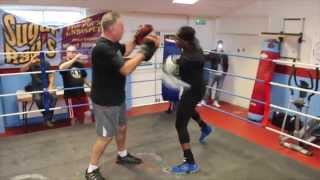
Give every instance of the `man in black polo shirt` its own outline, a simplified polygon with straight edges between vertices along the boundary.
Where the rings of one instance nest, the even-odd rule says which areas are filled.
[[[141,47],[140,51],[132,58],[125,61],[124,60],[123,56],[127,56],[131,53],[135,46],[135,40],[133,40],[124,45],[119,43],[124,33],[124,26],[119,14],[115,12],[108,12],[102,18],[101,23],[102,33],[101,37],[97,40],[96,45],[93,49],[92,54],[92,89],[91,96],[93,103],[93,107],[96,123],[97,139],[93,147],[89,166],[86,172],[85,176],[87,180],[104,180],[105,178],[100,174],[98,166],[99,161],[107,145],[111,142],[112,138],[115,138],[118,150],[117,163],[120,164],[138,164],[142,163],[142,160],[129,154],[126,149],[125,144],[127,129],[125,98],[125,88],[126,76],[132,72],[144,60],[150,60],[156,50],[159,46],[159,37],[150,35],[144,38],[144,42]]]

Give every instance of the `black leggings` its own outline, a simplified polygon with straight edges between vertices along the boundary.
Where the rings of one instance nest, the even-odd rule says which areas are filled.
[[[191,118],[195,120],[201,128],[206,126],[205,122],[201,120],[199,113],[195,110],[196,106],[198,103],[202,98],[202,93],[195,93],[191,91],[185,91],[182,95],[178,106],[175,126],[177,131],[180,143],[181,144],[185,144],[190,142],[190,139],[187,127],[190,119]]]

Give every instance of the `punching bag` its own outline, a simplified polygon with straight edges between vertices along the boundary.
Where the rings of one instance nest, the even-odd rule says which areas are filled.
[[[166,64],[166,60],[172,56],[176,56],[181,54],[181,50],[177,47],[175,42],[171,40],[165,39],[164,42],[163,60],[163,64]],[[176,89],[172,88],[164,83],[162,83],[162,94],[163,100],[168,101],[175,102],[179,101],[179,95],[180,91]]]
[[[264,82],[255,82],[253,91],[250,99],[254,99],[266,103],[264,104],[257,102],[251,100],[249,108],[248,117],[248,119],[256,122],[260,122],[262,121],[264,117],[268,117],[269,109],[270,98],[271,88],[269,83],[272,79],[272,77],[274,70],[274,64],[272,60],[281,58],[280,57],[280,42],[274,39],[268,39],[263,42],[261,54],[262,59],[260,60],[256,77],[256,79],[265,81]]]

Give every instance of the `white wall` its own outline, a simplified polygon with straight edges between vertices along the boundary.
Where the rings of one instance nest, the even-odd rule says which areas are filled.
[[[268,22],[268,18],[263,16],[256,17],[246,16],[231,16],[227,17],[217,18],[216,28],[217,30],[216,36],[216,40],[223,40],[224,44],[224,49],[226,53],[231,54],[249,56],[257,57],[259,56],[263,39],[259,34],[263,31],[267,31]],[[255,77],[258,65],[258,62],[250,59],[240,58],[229,56],[229,72],[232,73],[251,77]],[[227,76],[224,83],[224,89],[233,93],[250,98],[254,83],[255,82]],[[221,100],[244,107],[248,107],[249,102],[245,100],[231,96],[223,94]]]
[[[217,21],[216,40],[222,39],[225,43],[225,46],[227,53],[254,56],[259,56],[262,40],[269,37],[259,36],[260,32],[264,31],[273,32],[281,32],[282,18],[306,18],[304,33],[304,40],[301,51],[301,62],[314,63],[313,53],[312,49],[315,44],[320,41],[320,1],[316,0],[300,1],[302,0],[274,0],[262,1],[262,0],[258,2],[237,11],[225,17],[218,18]],[[230,68],[229,72],[243,75],[251,77],[255,77],[257,69],[257,62],[251,61],[241,58],[230,58]],[[224,89],[250,98],[253,88],[253,82],[229,77],[225,81]],[[297,39],[287,39],[282,54],[284,56],[297,56]],[[249,103],[248,101],[224,95],[222,100],[245,107],[248,107]],[[300,32],[300,26],[296,23],[286,24],[286,32]],[[238,47],[241,51],[237,52]],[[243,52],[243,47],[245,51]]]
[[[216,39],[215,41],[216,27],[216,20],[212,18],[206,18],[206,24],[204,25],[195,25],[196,17],[190,17],[188,20],[188,25],[192,26],[196,31],[196,35],[198,38],[203,49],[208,50],[209,50],[216,46],[215,45]]]
[[[301,62],[313,63],[312,48],[316,42],[320,41],[320,35],[319,37],[320,29],[320,1],[316,0],[309,0],[305,1],[297,0],[276,0],[262,1],[262,0],[235,13],[238,15],[263,16],[269,16],[268,31],[274,31],[279,32],[281,29],[281,22],[283,18],[300,18],[305,17],[306,21],[304,35],[304,41],[302,45],[301,58]],[[294,43],[290,43],[286,45],[286,51],[289,52],[289,55],[294,55]],[[296,29],[289,28],[289,31],[300,31]]]

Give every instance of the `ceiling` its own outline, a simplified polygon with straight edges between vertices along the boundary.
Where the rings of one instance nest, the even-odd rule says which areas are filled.
[[[119,11],[124,12],[144,12],[151,13],[170,14],[185,15],[194,16],[215,17],[227,15],[243,7],[245,7],[252,3],[259,1],[260,0],[199,0],[196,4],[192,5],[182,5],[172,4],[172,0],[0,0],[1,4],[31,5],[42,5],[63,6],[84,7],[89,9],[100,10],[98,9],[105,10],[110,9]]]

